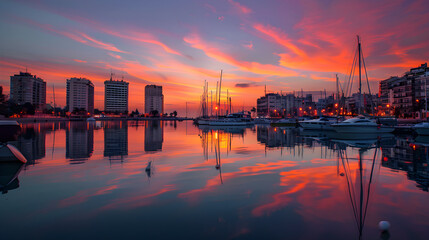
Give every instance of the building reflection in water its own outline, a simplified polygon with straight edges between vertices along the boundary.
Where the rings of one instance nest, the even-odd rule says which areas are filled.
[[[45,157],[46,153],[46,140],[47,124],[23,124],[21,127],[21,132],[18,136],[16,141],[9,142],[13,145],[22,153],[27,160],[26,165],[33,165],[37,163],[36,161],[40,159]]]
[[[416,186],[420,189],[424,191],[428,192],[429,184],[429,138],[419,136],[412,142],[410,142],[406,139],[396,138],[396,142],[394,147],[387,148],[383,148],[383,157],[382,166],[396,170],[405,171],[407,174],[407,178],[416,182]]]
[[[124,157],[128,155],[128,125],[126,121],[111,121],[104,123],[104,157],[108,157],[110,161],[111,160],[118,160],[123,161]]]
[[[94,127],[95,127],[94,123],[84,122],[75,122],[71,121],[66,129],[66,158],[69,159],[71,164],[78,164],[83,163],[89,158],[90,158],[93,152],[94,138]]]
[[[145,135],[144,140],[145,138],[144,144],[144,148],[145,152],[151,152],[160,151],[162,150],[163,140],[163,134],[164,134],[162,122],[157,120],[151,120],[145,122]]]

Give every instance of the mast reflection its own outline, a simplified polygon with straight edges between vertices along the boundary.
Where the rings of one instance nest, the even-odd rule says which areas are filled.
[[[363,140],[361,141],[342,141],[338,142],[339,159],[344,172],[341,176],[345,177],[347,185],[348,195],[353,212],[354,219],[358,230],[358,238],[362,240],[363,231],[367,214],[368,206],[369,205],[373,181],[375,175],[378,174],[378,170],[380,165],[380,150],[376,140]],[[350,157],[348,153],[348,148],[351,148],[352,154],[357,148],[358,154],[357,158]],[[368,153],[369,158],[365,156],[370,150],[374,154]]]

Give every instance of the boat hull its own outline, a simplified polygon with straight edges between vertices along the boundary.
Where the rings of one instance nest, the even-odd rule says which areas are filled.
[[[429,128],[425,127],[416,127],[414,128],[417,134],[420,135],[428,136],[429,134]]]
[[[252,123],[246,122],[237,122],[221,121],[211,121],[207,124],[210,126],[245,126],[250,124]]]
[[[307,130],[328,130],[333,131],[334,129],[331,125],[331,123],[311,123],[301,122],[300,125],[303,128]]]
[[[344,125],[334,125],[332,126],[335,131],[339,133],[350,133],[359,134],[378,133],[391,133],[395,130],[394,129],[393,127],[381,126],[372,126],[360,125],[362,126],[356,125],[352,126]]]

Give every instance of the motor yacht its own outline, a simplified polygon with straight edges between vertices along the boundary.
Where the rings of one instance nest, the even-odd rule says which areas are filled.
[[[419,135],[429,135],[429,122],[424,122],[416,124],[413,127],[413,128],[417,133]]]
[[[298,120],[293,118],[283,118],[285,119],[281,119],[277,121],[271,123],[271,126],[280,126],[295,127],[297,124]]]
[[[262,124],[260,125],[265,124],[271,124],[272,121],[268,118],[264,117],[257,117],[259,118],[255,118],[254,121],[255,124]]]
[[[304,129],[313,130],[334,130],[334,129],[331,125],[335,123],[337,123],[337,119],[332,118],[320,117],[322,118],[307,120],[301,121],[299,122],[300,126]]]
[[[208,120],[208,125],[211,126],[244,126],[254,124],[250,117],[251,116],[244,113],[234,113],[226,116],[226,117]]]
[[[394,127],[382,125],[368,119],[364,117],[358,117],[354,118],[348,119],[340,123],[333,124],[331,125],[337,133],[353,133],[357,134],[376,133],[390,133],[394,131]]]

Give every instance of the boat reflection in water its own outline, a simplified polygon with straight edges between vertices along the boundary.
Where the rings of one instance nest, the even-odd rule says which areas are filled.
[[[1,143],[0,146],[0,190],[4,195],[10,190],[15,189],[19,187],[19,183],[18,176],[21,171],[24,167],[27,161],[23,155],[14,146],[5,143]]]
[[[77,125],[52,126],[52,131],[39,130],[38,124],[27,124],[28,136],[41,152],[46,152],[35,164],[21,170],[21,187],[0,199],[0,220],[6,230],[1,233],[5,239],[20,238],[55,239],[59,236],[84,239],[102,238],[137,238],[143,236],[152,239],[266,239],[380,239],[378,221],[385,220],[392,223],[391,234],[395,239],[426,239],[429,230],[427,197],[428,185],[428,148],[425,139],[387,135],[371,136],[360,135],[357,139],[322,132],[269,126],[241,127],[195,127],[189,122],[145,121],[102,121],[99,131],[95,122],[93,130],[85,123],[80,126],[88,135],[74,129]],[[70,164],[71,147],[67,149],[67,142],[70,146],[79,138],[92,150],[92,156],[83,164]],[[19,165],[0,168],[6,171],[1,178],[2,190],[7,191],[18,186]],[[109,159],[121,159],[125,159],[118,164],[110,164]],[[36,190],[45,194],[34,194]],[[32,204],[26,204],[30,198]]]
[[[368,212],[368,208],[372,191],[374,191],[374,179],[376,179],[379,172],[381,159],[380,149],[377,141],[369,140],[363,141],[356,141],[338,142],[337,148],[339,161],[341,162],[342,170],[343,172],[339,175],[345,178],[347,185],[347,191],[353,213],[354,218],[358,232],[358,238],[362,239],[365,222]],[[358,152],[357,157],[352,157],[357,150]],[[388,235],[388,233],[384,231],[383,235]]]
[[[232,138],[235,137],[244,138],[246,130],[250,128],[249,126],[215,126],[201,125],[197,127],[199,127],[200,131],[199,135],[201,139],[201,143],[203,148],[203,156],[205,161],[211,160],[210,157],[211,153],[215,155],[215,168],[219,173],[220,184],[223,184],[222,173],[222,168],[221,151],[226,151],[226,155],[228,155],[232,148]]]

